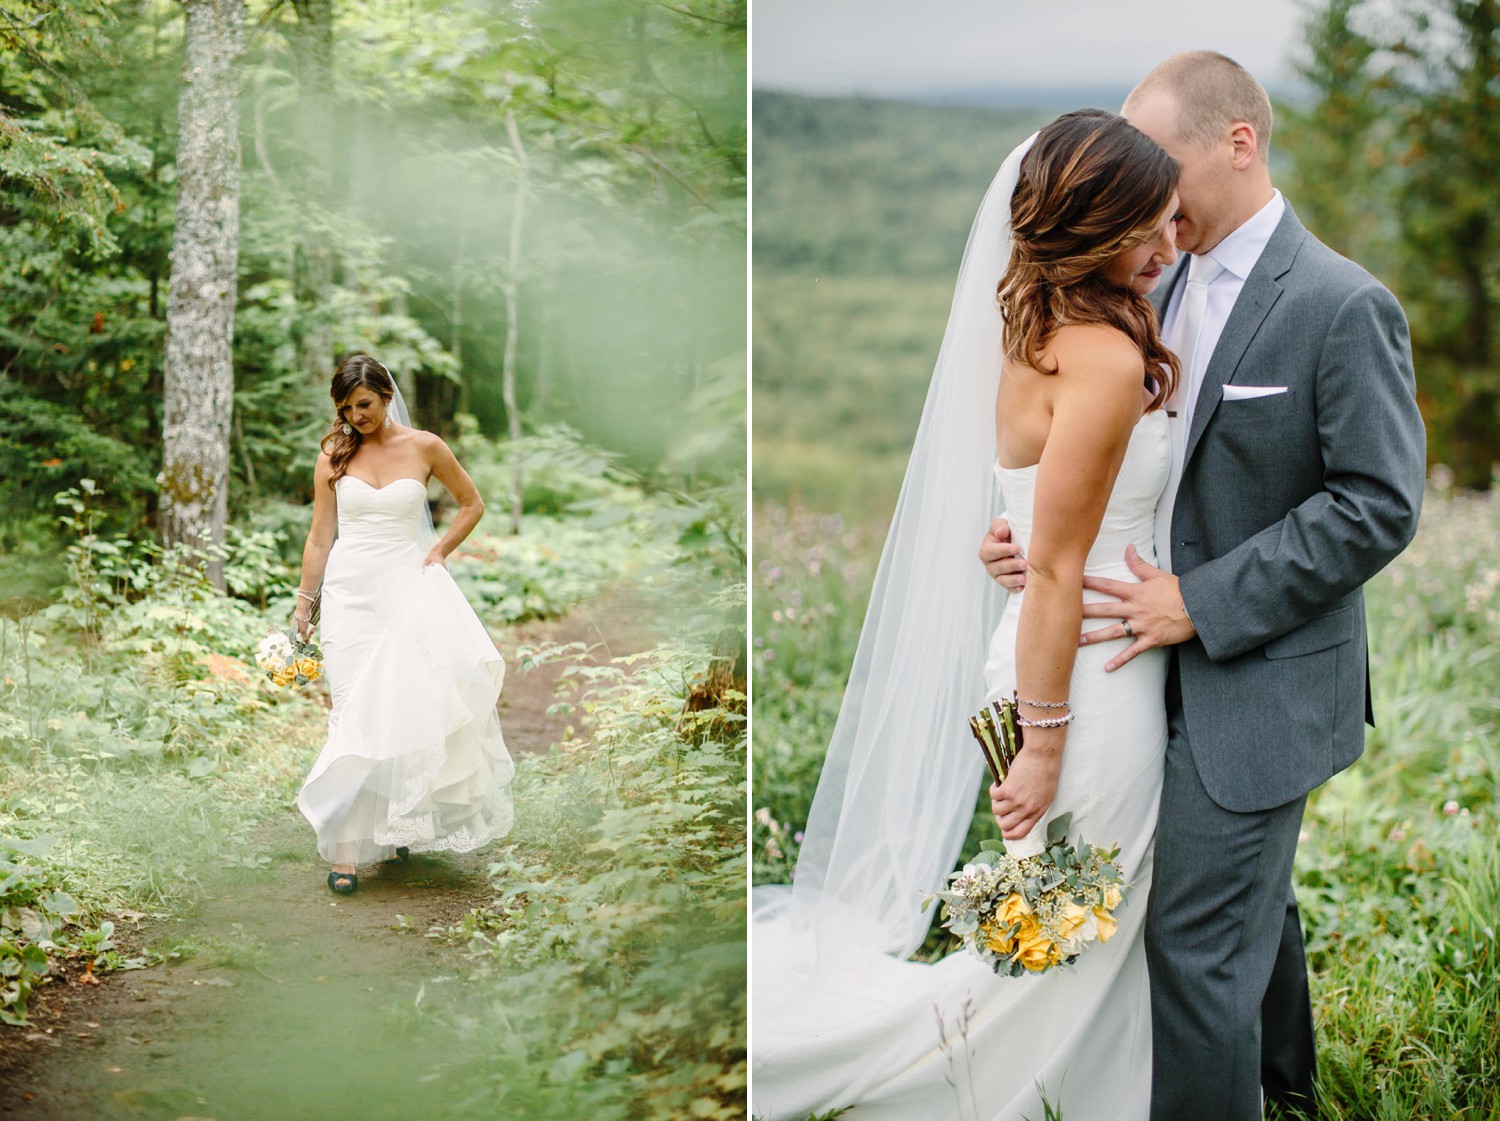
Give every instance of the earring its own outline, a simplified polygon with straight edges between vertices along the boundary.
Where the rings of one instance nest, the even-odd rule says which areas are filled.
[[[384,423],[384,427],[387,429],[391,428],[392,424],[392,420],[388,412],[385,418]]]
[[[341,424],[341,430],[343,434],[347,436],[352,434],[353,430],[350,424],[346,423]]]

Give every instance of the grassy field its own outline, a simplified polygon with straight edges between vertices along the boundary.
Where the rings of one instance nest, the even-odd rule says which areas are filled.
[[[1334,1120],[1500,1117],[1500,958],[1494,933],[1500,922],[1500,853],[1496,845],[1500,765],[1500,652],[1493,642],[1500,614],[1500,500],[1431,494],[1416,543],[1369,587],[1372,669],[1377,721],[1362,761],[1315,792],[1309,804],[1296,873],[1313,978],[1325,1115]],[[777,506],[763,510],[756,525],[755,641],[754,860],[758,883],[787,880],[850,663],[880,542],[879,525],[854,529],[835,516]],[[977,813],[963,852],[997,833],[988,815]],[[928,953],[950,949],[933,937]]]

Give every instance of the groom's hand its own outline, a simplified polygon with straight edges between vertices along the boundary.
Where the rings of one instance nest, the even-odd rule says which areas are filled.
[[[1084,618],[1111,618],[1119,621],[1110,626],[1087,632],[1080,637],[1080,646],[1133,637],[1132,644],[1105,665],[1106,672],[1113,672],[1147,649],[1181,643],[1193,638],[1198,633],[1186,613],[1177,577],[1145,562],[1131,544],[1126,551],[1126,563],[1141,582],[1133,583],[1092,576],[1083,577],[1083,587],[1115,598],[1118,602],[1086,602],[1083,606]]]
[[[978,555],[988,574],[1011,593],[1025,588],[1027,563],[1019,546],[1012,543],[1009,524],[1005,518],[999,517],[993,520],[981,544]]]

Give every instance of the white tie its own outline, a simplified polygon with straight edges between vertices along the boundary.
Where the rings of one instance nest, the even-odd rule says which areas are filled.
[[[1205,254],[1190,258],[1185,289],[1172,332],[1164,341],[1179,358],[1180,376],[1177,390],[1166,406],[1170,413],[1176,413],[1169,420],[1172,449],[1172,467],[1168,482],[1159,502],[1156,526],[1157,566],[1172,571],[1171,542],[1171,514],[1182,473],[1193,408],[1211,353],[1197,354],[1198,344],[1206,314],[1209,289],[1212,283],[1224,270],[1224,266]]]

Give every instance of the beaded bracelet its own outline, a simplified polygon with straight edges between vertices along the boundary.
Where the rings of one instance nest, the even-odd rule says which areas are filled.
[[[1067,715],[1057,718],[1038,720],[1030,720],[1017,713],[1016,722],[1019,726],[1029,728],[1054,728],[1063,727],[1074,721],[1074,715],[1070,711]]]
[[[299,588],[296,591],[296,595],[301,598],[306,599],[311,602],[316,602],[316,596],[305,592]]]
[[[1069,707],[1069,701],[1065,697],[1062,701],[1054,702],[1038,701],[1021,698],[1017,698],[1017,703],[1040,709],[1065,709]]]

